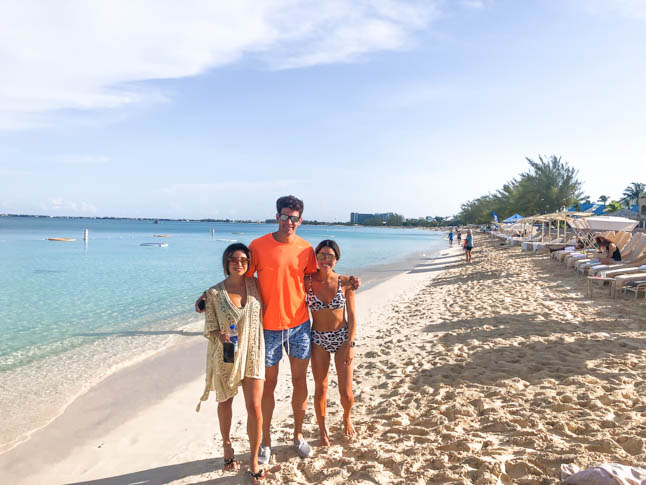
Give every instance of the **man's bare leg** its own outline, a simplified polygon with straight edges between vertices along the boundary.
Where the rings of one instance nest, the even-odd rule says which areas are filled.
[[[307,368],[309,364],[309,359],[299,359],[289,356],[290,362],[293,388],[292,399],[292,405],[294,417],[294,440],[298,440],[303,437],[302,430],[307,403],[308,394],[306,377],[307,373]]]

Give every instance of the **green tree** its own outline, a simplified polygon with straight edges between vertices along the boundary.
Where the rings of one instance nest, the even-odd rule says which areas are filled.
[[[531,169],[521,175],[518,185],[518,196],[516,202],[517,207],[528,215],[552,213],[586,199],[581,190],[581,183],[578,179],[578,171],[555,155],[545,159],[540,155],[538,162],[526,157]]]
[[[642,183],[633,182],[624,190],[623,195],[621,202],[627,207],[631,207],[632,205],[637,203],[638,199],[646,197],[646,185]]]
[[[541,155],[538,162],[527,158],[530,168],[528,172],[521,174],[519,178],[509,181],[493,194],[488,194],[462,204],[458,218],[466,224],[477,223],[486,223],[492,221],[492,212],[497,212],[500,221],[514,214],[529,215],[555,212],[561,209],[578,203],[586,198],[581,191],[581,183],[578,179],[578,171],[571,167],[559,157],[554,155],[545,159]]]
[[[598,203],[599,202],[605,205],[610,198],[610,197],[605,195],[601,195],[598,199]]]
[[[624,208],[624,205],[619,201],[614,200],[610,202],[606,205],[605,213],[611,213],[615,212]]]

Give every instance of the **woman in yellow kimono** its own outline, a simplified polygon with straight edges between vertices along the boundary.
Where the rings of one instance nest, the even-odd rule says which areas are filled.
[[[265,370],[265,354],[262,324],[262,302],[256,279],[244,277],[248,268],[250,253],[245,245],[237,243],[228,246],[223,255],[223,266],[226,279],[206,291],[204,336],[209,339],[206,366],[206,385],[201,401],[206,401],[211,390],[215,391],[218,404],[219,425],[223,440],[225,471],[232,471],[238,468],[230,438],[233,397],[238,393],[238,387],[242,386],[248,415],[247,422],[250,444],[249,472],[255,482],[263,478],[263,473],[259,468],[257,460],[262,428],[261,400],[264,386]],[[231,339],[232,329],[237,335],[237,342],[234,349]]]

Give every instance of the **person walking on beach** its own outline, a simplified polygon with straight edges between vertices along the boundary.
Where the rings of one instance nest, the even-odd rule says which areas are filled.
[[[461,244],[462,236],[460,229],[458,228],[456,231],[457,240],[458,244],[458,247]]]
[[[251,262],[246,277],[258,276],[258,284],[264,304],[263,321],[265,345],[265,383],[262,400],[263,429],[258,461],[262,464],[269,463],[271,455],[271,422],[275,405],[274,392],[277,383],[279,364],[284,348],[288,354],[292,378],[292,407],[294,415],[294,447],[298,455],[303,458],[312,457],[313,451],[303,437],[302,430],[308,395],[306,377],[311,351],[311,331],[304,287],[305,274],[316,272],[316,261],[312,245],[295,234],[302,221],[303,201],[291,195],[279,198],[276,203],[278,230],[256,239],[250,244]],[[355,290],[360,287],[360,279],[350,276]],[[201,296],[195,303],[196,311],[201,312],[200,303],[205,297]]]
[[[238,393],[238,387],[242,386],[247,410],[247,429],[250,443],[249,464],[249,473],[255,482],[263,478],[263,471],[259,469],[258,457],[263,419],[261,406],[265,373],[265,351],[262,322],[262,302],[256,279],[245,277],[249,265],[250,251],[244,244],[236,243],[225,248],[222,262],[226,278],[206,291],[204,336],[209,339],[206,367],[206,383],[204,392],[197,407],[199,412],[201,402],[208,398],[210,391],[215,390],[218,406],[218,419],[223,442],[225,471],[233,471],[238,467],[230,437],[233,397]]]
[[[472,262],[471,252],[473,248],[473,237],[471,229],[467,229],[467,233],[465,238],[464,245],[466,260],[467,264]]]
[[[452,229],[451,229],[448,235],[449,240],[450,244],[450,247],[452,247],[453,239],[453,233]]]
[[[315,387],[314,403],[319,432],[319,446],[329,446],[330,443],[325,420],[326,416],[328,382],[330,361],[333,354],[338,378],[338,388],[343,409],[343,423],[345,437],[351,437],[356,434],[349,415],[354,402],[352,384],[356,323],[354,292],[349,277],[340,275],[333,270],[340,257],[340,249],[337,243],[331,240],[323,240],[316,248],[316,257],[319,271],[306,277],[307,302],[312,316],[312,346],[311,361]]]

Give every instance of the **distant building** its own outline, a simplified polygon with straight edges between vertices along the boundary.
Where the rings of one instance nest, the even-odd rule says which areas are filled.
[[[356,213],[352,212],[350,218],[350,223],[355,224],[361,224],[365,223],[368,219],[377,219],[384,223],[388,221],[390,217],[396,216],[397,214],[391,212],[387,213],[374,213],[370,214],[364,213]]]
[[[367,220],[368,219],[373,217],[373,214],[368,214],[358,213],[352,212],[351,215],[350,219],[350,223],[355,224],[361,224]]]

